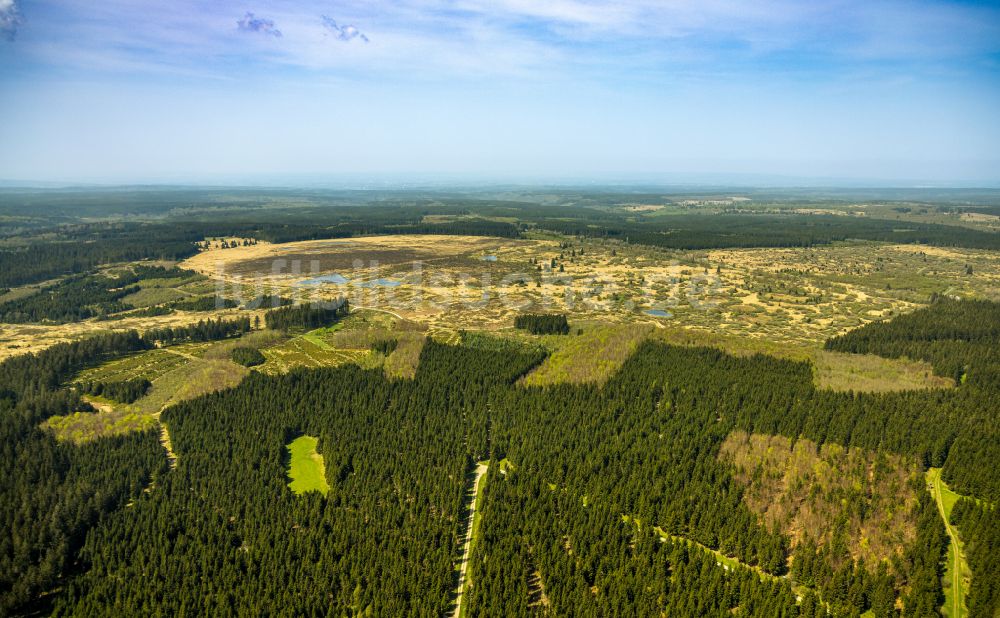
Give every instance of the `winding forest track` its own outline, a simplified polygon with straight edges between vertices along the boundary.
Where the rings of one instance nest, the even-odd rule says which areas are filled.
[[[188,353],[177,350],[170,347],[163,347],[161,348],[157,348],[178,356],[185,358],[192,361],[198,361],[202,359]]]
[[[950,522],[946,511],[942,489],[941,468],[932,468],[927,471],[927,476],[932,494],[935,500],[951,544],[951,560],[949,565],[951,572],[951,604],[944,607],[948,610],[948,618],[958,618],[966,615],[964,604],[964,591],[962,579],[962,573],[967,568],[957,532]]]
[[[481,482],[489,467],[489,462],[479,462],[476,467],[474,479],[470,491],[466,496],[468,516],[463,541],[463,555],[461,561],[454,609],[451,615],[454,618],[460,618],[466,580],[467,569],[471,551],[471,545],[477,506],[477,498]]]
[[[383,313],[387,314],[404,322],[408,320],[402,316],[398,313],[385,309],[377,307],[371,306],[353,306],[350,308],[351,312],[360,311],[371,311]]]

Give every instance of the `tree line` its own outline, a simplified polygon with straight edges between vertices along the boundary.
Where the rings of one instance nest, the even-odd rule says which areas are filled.
[[[62,226],[48,230],[50,239],[34,238],[24,245],[0,249],[0,286],[12,287],[51,279],[62,275],[86,273],[101,265],[135,262],[143,260],[182,260],[198,252],[193,242],[203,238],[194,230],[165,225],[141,224],[85,224],[66,227]]]
[[[38,322],[43,321],[59,323],[78,321],[97,316],[106,316],[135,308],[121,299],[141,289],[135,284],[144,279],[158,279],[192,275],[192,272],[174,268],[167,268],[138,264],[127,270],[111,274],[91,274],[70,276],[52,285],[47,286],[32,294],[0,304],[0,321],[10,323]]]
[[[897,243],[996,250],[1000,248],[1000,236],[992,232],[947,225],[906,222],[906,229],[900,229],[898,221],[868,218],[818,215],[758,214],[691,214],[632,222],[625,219],[595,223],[576,217],[568,219],[537,216],[526,219],[539,228],[569,235],[620,240],[626,242],[674,249],[693,250],[718,248],[785,247],[807,247],[852,239]]]
[[[102,396],[117,402],[129,404],[146,395],[152,384],[147,378],[135,378],[127,380],[106,382],[102,381],[88,381],[75,383],[75,387],[80,393],[89,395]]]
[[[231,359],[238,364],[248,367],[256,366],[266,362],[266,357],[256,348],[245,346],[237,346],[231,352]]]
[[[341,298],[335,301],[319,303],[306,303],[275,308],[265,313],[265,321],[267,328],[278,330],[301,329],[310,330],[334,324],[349,313],[349,304],[346,298]]]
[[[1000,510],[996,505],[968,498],[961,498],[954,506],[951,515],[951,523],[958,528],[972,575],[972,585],[966,600],[971,618],[990,618],[1000,613]]]
[[[557,334],[564,335],[569,333],[570,328],[565,314],[520,314],[515,317],[514,324],[515,328],[521,329],[537,335],[552,334]]]
[[[200,342],[217,340],[241,335],[251,330],[250,317],[240,317],[229,319],[220,317],[216,319],[205,319],[191,325],[171,327],[163,327],[146,330],[142,338],[151,344],[169,345],[184,342]]]

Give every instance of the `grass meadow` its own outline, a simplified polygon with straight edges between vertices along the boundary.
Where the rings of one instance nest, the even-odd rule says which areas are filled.
[[[323,456],[317,452],[318,438],[311,436],[304,435],[297,438],[287,445],[289,488],[298,495],[313,491],[317,491],[325,495],[330,489],[325,476],[325,468]]]

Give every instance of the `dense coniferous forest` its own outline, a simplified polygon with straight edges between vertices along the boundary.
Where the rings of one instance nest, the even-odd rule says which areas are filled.
[[[131,379],[131,380],[108,382],[96,381],[81,382],[76,384],[76,388],[83,394],[102,396],[114,401],[125,403],[132,403],[147,393],[152,384],[148,379],[142,378]]]
[[[565,314],[522,314],[515,317],[514,324],[515,328],[526,330],[533,334],[560,334],[564,335],[569,333],[569,325]]]
[[[281,307],[268,311],[265,315],[265,322],[268,328],[279,330],[297,329],[304,329],[308,330],[331,325],[349,313],[349,305],[346,299],[342,298],[336,302],[320,303],[305,303],[298,305]]]
[[[144,432],[95,441],[82,446],[60,444],[38,425],[48,417],[84,408],[74,390],[59,389],[60,385],[77,371],[89,365],[146,348],[148,344],[134,332],[99,336],[78,342],[56,345],[41,353],[16,357],[0,364],[0,531],[0,614],[18,608],[71,573],[87,530],[141,491],[155,472],[164,470],[166,463],[155,432]]]
[[[636,225],[625,222],[609,222],[595,225],[584,222],[537,218],[533,220],[539,227],[566,234],[619,239],[631,243],[676,249],[696,249],[750,247],[806,247],[851,239],[985,249],[1000,249],[1000,235],[990,232],[937,224],[907,224],[904,230],[897,221],[837,216],[776,215],[766,214],[721,214],[712,216],[698,215],[684,215],[666,218],[663,222],[645,222]]]
[[[954,377],[963,386],[950,398],[961,404],[965,410],[963,422],[943,421],[937,429],[939,445],[947,450],[946,477],[958,491],[996,502],[1000,500],[1000,480],[984,462],[1000,462],[1000,428],[997,423],[997,402],[1000,398],[1000,303],[972,300],[957,300],[939,297],[929,306],[884,322],[876,322],[827,341],[827,349],[856,353],[870,353],[892,358],[905,357],[929,361],[938,374]]]
[[[320,615],[370,612],[374,615],[441,615],[447,609],[454,584],[452,565],[458,539],[463,481],[471,459],[462,414],[485,409],[489,390],[512,382],[541,358],[522,354],[491,354],[428,343],[417,380],[388,381],[380,371],[363,371],[355,367],[294,372],[278,379],[253,374],[236,389],[178,405],[163,414],[178,456],[178,469],[158,481],[157,488],[90,535],[82,555],[90,570],[59,600],[59,614],[97,613],[113,604],[126,614],[141,614],[156,606],[165,612]],[[285,445],[301,434],[318,435],[331,488],[326,497],[314,493],[296,497],[286,486]]]
[[[139,264],[128,270],[109,275],[103,274],[79,275],[68,277],[29,296],[0,304],[0,322],[17,323],[44,321],[58,323],[77,321],[96,316],[104,316],[134,308],[121,300],[139,289],[135,284],[144,279],[158,279],[191,275],[189,271],[173,268],[169,269]]]
[[[508,460],[504,473],[492,465],[486,481],[481,540],[473,554],[470,615],[527,614],[529,575],[538,570],[552,611],[580,615],[665,611],[673,615],[722,614],[737,606],[748,615],[797,615],[815,601],[844,612],[849,605],[892,616],[887,599],[901,597],[907,617],[940,606],[944,528],[931,503],[923,499],[914,546],[885,566],[830,568],[824,553],[813,551],[811,568],[798,568],[812,595],[798,607],[788,581],[723,571],[703,551],[660,540],[653,529],[715,549],[778,577],[786,573],[790,548],[785,537],[765,528],[745,506],[727,465],[716,458],[719,443],[734,429],[795,436],[904,454],[954,473],[945,427],[976,423],[966,413],[968,384],[954,391],[859,395],[814,390],[809,365],[762,356],[735,358],[716,351],[646,343],[604,387],[572,385],[528,389],[511,384],[542,355],[427,344],[415,380],[391,381],[380,373],[353,368],[293,372],[283,377],[252,376],[236,388],[176,406],[164,414],[180,464],[130,509],[116,513],[89,534],[82,554],[87,574],[72,581],[58,602],[65,613],[89,613],[116,601],[131,612],[158,606],[166,611],[259,612],[283,606],[308,615],[331,603],[344,612],[359,608],[381,613],[441,614],[450,599],[464,473],[475,459]],[[296,497],[285,486],[283,445],[302,433],[319,436],[331,492]],[[204,564],[213,564],[211,581],[199,576]],[[223,594],[207,594],[207,585],[222,586]],[[791,551],[795,564],[810,549]]]
[[[198,342],[217,340],[239,335],[250,331],[250,317],[227,319],[221,317],[214,320],[210,319],[201,320],[196,324],[185,326],[156,328],[145,331],[143,338],[151,343],[159,343],[163,345],[168,345],[187,341]]]
[[[935,296],[930,306],[888,321],[876,322],[827,341],[827,349],[860,354],[869,353],[891,358],[906,357],[925,360],[931,363],[940,375],[954,377],[958,382],[971,381],[984,387],[1000,387],[1000,303],[981,300],[958,300]]]
[[[266,362],[266,358],[257,348],[241,346],[233,348],[231,355],[232,360],[237,363],[248,367],[260,365]]]
[[[26,245],[0,250],[0,285],[10,287],[47,280],[62,275],[87,272],[100,265],[125,262],[136,262],[144,259],[165,260],[179,260],[194,254],[197,250],[194,243],[204,237],[197,230],[185,229],[174,226],[126,224],[122,225],[84,224],[68,228],[60,227],[53,231],[57,236],[57,240],[35,241]]]
[[[170,305],[173,309],[178,309],[186,311],[213,311],[219,309],[237,308],[240,304],[235,301],[217,296],[206,296],[195,299],[175,302]]]
[[[83,368],[152,347],[154,341],[203,340],[222,338],[250,330],[248,318],[231,321],[204,321],[194,326],[160,330],[160,334],[140,336],[134,331],[100,335],[76,342],[57,344],[40,353],[17,356],[0,363],[0,527],[4,532],[0,540],[0,613],[22,605],[77,569],[76,557],[87,530],[140,492],[155,475],[168,469],[156,432],[148,431],[98,440],[80,446],[56,442],[52,435],[38,426],[49,417],[89,409],[77,390],[60,388]],[[125,401],[148,382],[141,380],[132,383],[104,384]]]
[[[956,503],[952,512],[951,523],[957,527],[964,544],[969,565],[972,572],[972,581],[967,602],[970,615],[974,618],[982,617],[986,618],[996,616],[1000,611],[1000,510],[995,503],[986,503],[964,497]]]
[[[502,615],[514,610],[485,592],[488,585],[498,593],[527,572],[541,571],[549,601],[558,613],[605,614],[616,610],[600,605],[628,599],[650,604],[646,613],[672,608],[679,615],[696,615],[697,600],[679,589],[661,599],[652,579],[630,591],[621,587],[638,576],[617,560],[632,555],[632,538],[620,529],[622,515],[629,515],[647,530],[656,525],[668,534],[693,540],[778,576],[785,572],[788,548],[783,538],[763,528],[741,502],[739,489],[714,455],[722,439],[733,429],[790,435],[930,458],[934,437],[907,430],[932,402],[814,391],[808,366],[761,356],[738,360],[713,350],[685,349],[645,344],[604,388],[564,386],[497,392],[507,400],[493,403],[490,421],[493,455],[512,463],[500,483],[488,482],[483,526],[484,540],[474,555],[473,581],[496,582],[473,589],[473,614]],[[907,615],[925,615],[915,608],[939,606],[943,527],[932,502],[923,502],[916,547],[893,564],[893,598],[906,592]],[[821,599],[833,607],[885,608],[885,579],[849,564],[842,568],[814,567],[809,575]],[[765,586],[749,595],[774,601]],[[496,559],[516,549],[521,560]],[[775,615],[779,610],[771,606],[759,615]],[[609,591],[607,595],[589,593],[593,588]]]
[[[124,297],[137,291],[139,287],[118,287],[118,281],[104,276],[79,275],[61,281],[50,289],[46,289],[25,298],[4,303],[0,307],[0,321],[10,323],[38,322],[45,321],[56,323],[62,323],[82,320],[99,315],[105,315],[133,308],[120,301]]]

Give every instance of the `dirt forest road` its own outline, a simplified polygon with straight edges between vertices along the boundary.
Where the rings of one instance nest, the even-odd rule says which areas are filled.
[[[455,605],[452,616],[456,618],[460,616],[466,581],[467,568],[470,556],[473,525],[476,513],[476,498],[480,484],[488,469],[488,463],[481,462],[477,466],[473,483],[470,491],[466,496],[468,513],[463,542],[463,555],[461,560]]]
[[[963,553],[956,531],[949,522],[946,512],[942,490],[941,469],[932,469],[928,474],[928,479],[931,484],[932,493],[943,521],[953,549],[952,554],[953,561],[950,567],[952,579],[951,584],[951,605],[946,607],[950,618],[958,618],[965,615],[963,598],[962,573],[966,567]]]

